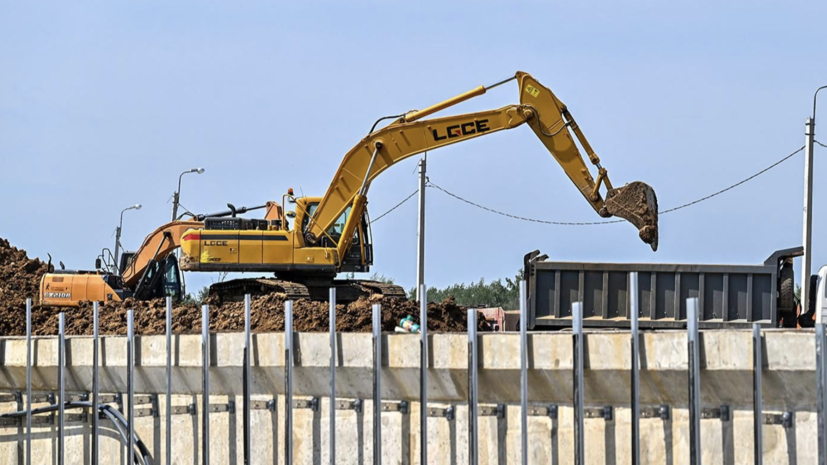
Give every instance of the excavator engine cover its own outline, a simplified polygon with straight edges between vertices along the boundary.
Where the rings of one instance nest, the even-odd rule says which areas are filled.
[[[658,243],[658,209],[657,198],[651,186],[642,182],[633,182],[622,187],[608,190],[605,202],[606,213],[625,219],[638,228],[641,240],[650,245],[653,251],[657,251]]]

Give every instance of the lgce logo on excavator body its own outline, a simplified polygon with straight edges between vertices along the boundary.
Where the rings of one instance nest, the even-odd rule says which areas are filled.
[[[490,130],[487,124],[489,120],[487,118],[483,120],[478,120],[457,125],[447,126],[445,135],[439,135],[438,130],[434,129],[432,133],[435,141],[444,140],[450,138],[454,138],[467,135],[486,132]]]
[[[228,241],[222,241],[213,240],[209,241],[204,241],[204,245],[207,246],[226,246],[228,245]]]

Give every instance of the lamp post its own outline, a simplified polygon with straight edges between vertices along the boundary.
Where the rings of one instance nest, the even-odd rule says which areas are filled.
[[[205,172],[205,168],[199,167],[182,172],[179,176],[178,187],[177,191],[173,195],[173,200],[172,221],[176,221],[178,217],[178,210],[180,197],[181,185],[182,178],[184,174],[193,173],[202,174]]]
[[[120,242],[124,212],[131,210],[140,210],[142,206],[141,204],[137,204],[123,209],[120,215],[120,220],[119,225],[116,230],[116,239],[114,256],[115,262],[115,267],[119,270],[118,257],[120,246]]]
[[[812,248],[812,203],[813,175],[812,171],[813,161],[813,154],[815,135],[815,121],[817,97],[820,90],[827,88],[827,86],[822,86],[815,91],[812,117],[807,119],[805,123],[805,165],[803,223],[803,246],[801,287],[801,314],[806,313],[809,309],[810,276],[811,272]]]

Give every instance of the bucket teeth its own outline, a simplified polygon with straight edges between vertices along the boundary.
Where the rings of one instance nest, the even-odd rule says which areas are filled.
[[[620,217],[628,221],[638,228],[641,240],[650,245],[653,251],[657,251],[658,243],[658,208],[656,195],[652,187],[645,183],[636,181],[619,188],[609,190],[606,195],[605,206],[608,215]]]

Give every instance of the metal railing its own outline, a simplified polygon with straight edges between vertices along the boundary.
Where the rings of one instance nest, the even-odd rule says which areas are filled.
[[[59,315],[57,395],[36,396],[32,391],[32,308],[30,299],[26,306],[26,370],[25,409],[22,400],[24,393],[0,397],[0,402],[16,401],[20,411],[0,415],[0,425],[15,424],[25,430],[25,464],[31,464],[32,427],[57,423],[57,464],[63,465],[65,429],[67,422],[92,421],[90,461],[97,463],[99,459],[100,419],[108,420],[124,445],[127,463],[157,463],[135,432],[135,419],[144,416],[159,416],[157,395],[135,395],[135,329],[132,309],[127,312],[127,377],[125,402],[122,393],[100,394],[98,304],[93,305],[93,359],[91,392],[80,396],[67,394],[65,387],[65,316]],[[210,310],[208,305],[202,306],[202,401],[200,413],[195,404],[174,407],[172,400],[172,301],[166,300],[166,342],[165,463],[171,463],[175,452],[172,447],[172,415],[202,415],[200,460],[207,465],[210,459],[210,413],[237,413],[233,400],[223,404],[210,404],[210,372],[211,362]],[[692,464],[701,464],[701,420],[710,418],[731,421],[729,406],[702,409],[701,401],[702,373],[700,361],[701,333],[698,328],[698,299],[687,299],[687,389],[690,439],[687,452]],[[583,304],[579,302],[572,305],[572,406],[574,418],[573,463],[583,464],[588,449],[584,423],[589,419],[613,420],[613,406],[588,407],[584,389],[585,356],[584,349],[588,335],[583,329]],[[629,275],[631,328],[629,332],[631,353],[630,383],[631,439],[630,450],[633,464],[640,464],[640,418],[670,419],[670,405],[643,406],[640,399],[640,335],[638,321],[640,313],[636,272]],[[470,464],[477,464],[479,451],[479,417],[488,416],[505,419],[505,405],[488,406],[479,403],[480,336],[477,331],[477,310],[467,311],[468,337],[468,455]],[[383,345],[381,304],[372,306],[373,460],[378,465],[382,457],[382,412],[408,412],[408,402],[382,402],[382,369]],[[293,331],[293,301],[285,302],[284,366],[284,463],[293,464],[293,410],[303,408],[320,409],[319,399],[293,400],[294,371],[296,343]],[[521,463],[528,464],[528,418],[534,416],[545,416],[557,419],[559,405],[531,405],[529,397],[528,372],[530,359],[526,324],[528,319],[525,286],[520,284],[520,415]],[[762,392],[762,329],[756,324],[752,328],[754,448],[755,463],[762,463],[762,429],[764,424],[779,424],[789,429],[795,426],[794,413],[764,414]],[[454,421],[455,408],[429,408],[428,381],[429,374],[427,301],[423,284],[420,312],[421,342],[420,377],[420,450],[422,463],[428,463],[428,421],[434,417]],[[251,400],[253,349],[251,331],[251,298],[246,296],[244,302],[243,419],[243,463],[251,464],[251,410],[276,410],[276,397],[266,402]],[[336,330],[336,293],[331,288],[329,316],[330,354],[329,452],[330,464],[336,461],[336,411],[345,409],[362,410],[363,400],[337,401],[336,378],[338,341]],[[825,420],[827,412],[827,335],[823,324],[817,324],[815,330],[817,402],[818,463],[827,465],[827,438]],[[67,410],[81,409],[91,415],[72,416]],[[46,407],[33,408],[32,403],[49,402]],[[148,403],[150,408],[135,408]]]

